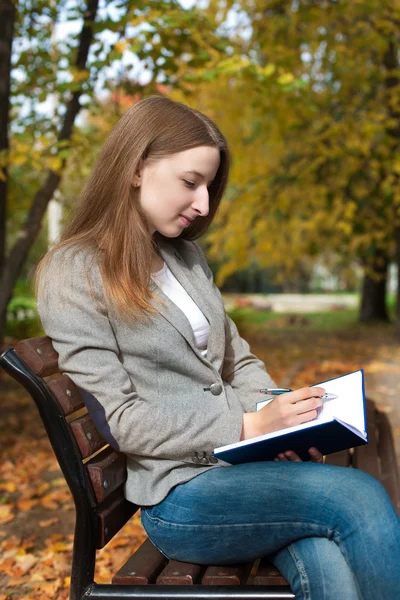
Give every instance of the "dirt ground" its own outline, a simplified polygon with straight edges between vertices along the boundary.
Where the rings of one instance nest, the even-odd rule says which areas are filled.
[[[0,371],[0,446],[1,450],[0,479],[0,600],[14,600],[25,598],[35,600],[68,598],[69,576],[74,525],[74,509],[71,497],[48,442],[36,408],[27,393]],[[390,328],[361,328],[336,334],[318,334],[296,328],[292,331],[264,331],[260,326],[246,329],[242,334],[250,343],[252,351],[265,361],[268,370],[278,384],[295,388],[319,382],[364,367],[366,380],[366,392],[390,418],[400,465],[400,343]],[[145,537],[137,515],[98,555],[96,578],[97,582],[109,582],[112,573],[116,571]]]

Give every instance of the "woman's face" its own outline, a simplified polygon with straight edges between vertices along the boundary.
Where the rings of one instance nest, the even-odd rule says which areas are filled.
[[[157,231],[165,237],[173,238],[178,236],[195,218],[207,216],[209,209],[209,195],[208,188],[215,177],[220,163],[220,156],[218,148],[209,146],[200,146],[174,154],[162,159],[145,161],[140,170],[140,176],[136,178],[134,183],[139,185],[139,202],[148,220],[152,234]]]

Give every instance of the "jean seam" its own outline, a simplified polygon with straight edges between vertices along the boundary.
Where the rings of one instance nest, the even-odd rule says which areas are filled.
[[[153,523],[163,526],[175,527],[180,528],[207,529],[230,528],[245,528],[271,526],[280,526],[289,525],[293,526],[300,525],[305,525],[320,529],[326,529],[321,524],[308,521],[270,521],[266,522],[244,523],[209,524],[198,524],[176,523],[164,520],[164,519],[146,514],[146,518]]]
[[[298,554],[294,543],[287,546],[288,551],[294,563],[299,574],[301,588],[304,596],[304,600],[312,600],[309,580],[305,566],[303,562]]]

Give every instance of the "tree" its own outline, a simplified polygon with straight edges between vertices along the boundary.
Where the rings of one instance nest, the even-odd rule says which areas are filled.
[[[176,0],[157,0],[149,5],[138,5],[130,0],[115,0],[102,4],[97,0],[87,0],[86,6],[66,0],[55,2],[48,0],[22,0],[16,4],[2,1],[0,14],[6,42],[1,48],[1,59],[0,110],[5,129],[1,131],[0,214],[7,214],[9,224],[12,216],[11,208],[21,195],[19,174],[29,177],[32,185],[24,189],[25,206],[27,191],[31,199],[21,212],[24,216],[13,237],[0,247],[0,340],[3,336],[6,310],[16,280],[33,242],[37,238],[48,203],[59,186],[74,144],[80,141],[75,125],[81,107],[94,106],[99,88],[126,87],[132,93],[149,94],[155,91],[161,81],[179,88],[184,70],[204,66],[225,51],[226,41],[215,33],[215,24],[196,8],[184,10]],[[135,63],[132,57],[136,57],[146,71],[148,82],[145,87],[137,81],[137,76],[129,76]],[[60,37],[60,25],[66,26],[80,24],[79,30]],[[2,219],[0,241],[5,239],[5,219]],[[6,135],[11,130],[10,149]],[[11,99],[11,128],[8,118]],[[9,84],[11,71],[11,96]]]
[[[307,256],[312,260],[325,252],[338,253],[349,263],[356,259],[365,267],[364,308],[369,307],[367,317],[387,318],[384,302],[386,268],[381,267],[395,256],[400,199],[398,149],[399,116],[398,45],[400,30],[400,5],[392,0],[340,1],[282,3],[271,0],[264,2],[242,0],[241,5],[251,24],[245,54],[256,58],[266,79],[255,82],[244,74],[228,81],[230,98],[237,97],[236,139],[249,146],[247,156],[240,155],[241,165],[235,169],[228,205],[220,212],[216,229],[210,237],[212,254],[226,260],[220,274],[220,281],[248,261],[255,260],[261,265],[277,267],[284,278],[296,270],[302,257]]]

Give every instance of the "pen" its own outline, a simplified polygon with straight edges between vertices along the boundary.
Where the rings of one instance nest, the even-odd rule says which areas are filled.
[[[266,394],[276,396],[274,395],[279,395],[293,391],[292,389],[286,388],[269,388],[267,389],[260,389],[260,393],[264,393]]]
[[[264,393],[268,395],[275,396],[290,392],[294,391],[293,390],[288,388],[269,388],[265,389],[259,389],[260,393]],[[334,394],[328,393],[324,394],[326,395],[321,396],[321,399],[326,400],[332,400],[337,398],[338,396]]]

